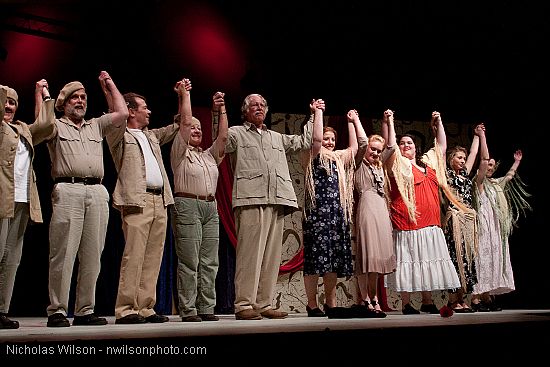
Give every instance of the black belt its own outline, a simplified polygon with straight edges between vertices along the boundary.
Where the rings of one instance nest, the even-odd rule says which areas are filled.
[[[175,198],[176,197],[180,197],[191,198],[200,200],[209,201],[210,202],[215,200],[215,198],[214,196],[210,194],[206,196],[204,195],[196,195],[188,193],[182,192],[178,192],[174,193]]]
[[[146,188],[146,192],[151,193],[155,195],[161,195],[163,191],[163,188]]]
[[[81,183],[85,185],[96,185],[101,184],[102,179],[97,177],[58,177],[54,179],[54,183]]]

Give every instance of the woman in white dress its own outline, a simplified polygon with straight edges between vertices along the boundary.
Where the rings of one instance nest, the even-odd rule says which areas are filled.
[[[525,185],[517,175],[516,171],[522,159],[522,152],[518,149],[514,154],[514,162],[505,176],[500,178],[492,178],[498,165],[494,159],[489,157],[488,148],[484,153],[482,144],[481,149],[482,158],[478,174],[480,178],[477,183],[479,194],[478,207],[479,229],[479,245],[476,263],[478,282],[474,287],[472,302],[472,308],[477,311],[498,311],[502,309],[492,301],[491,296],[503,294],[514,291],[515,287],[509,249],[508,238],[521,213],[525,215],[525,210],[532,210],[526,198],[530,196],[525,190]]]

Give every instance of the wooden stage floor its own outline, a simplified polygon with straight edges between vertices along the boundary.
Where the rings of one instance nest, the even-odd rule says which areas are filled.
[[[177,315],[170,316],[170,321],[162,324],[114,325],[114,317],[108,317],[109,324],[104,326],[73,326],[66,328],[46,328],[46,318],[13,318],[20,322],[20,328],[15,330],[0,329],[0,360],[39,360],[43,359],[102,360],[170,360],[193,361],[224,360],[237,362],[239,358],[265,358],[270,365],[300,360],[325,362],[333,358],[341,358],[348,364],[359,356],[370,356],[365,361],[384,361],[390,358],[405,358],[419,363],[422,359],[455,356],[466,361],[475,356],[485,356],[493,361],[501,358],[505,361],[517,352],[533,358],[537,356],[543,357],[550,353],[550,310],[506,310],[499,312],[456,314],[446,319],[437,315],[403,315],[399,312],[390,312],[386,319],[343,319],[309,318],[303,314],[294,314],[283,320],[238,321],[231,315],[219,315],[220,322],[183,323]]]

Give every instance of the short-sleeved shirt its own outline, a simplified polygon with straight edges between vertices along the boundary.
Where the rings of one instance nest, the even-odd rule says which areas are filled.
[[[124,134],[125,128],[124,124],[119,128],[113,126],[110,115],[106,114],[98,118],[83,121],[80,128],[67,118],[56,119],[54,132],[48,139],[48,148],[52,165],[52,178],[63,177],[94,177],[103,178],[104,174],[103,157],[103,148],[102,141],[109,129],[120,129],[120,133]]]
[[[201,196],[215,195],[219,173],[218,166],[223,161],[223,156],[220,157],[220,152],[216,151],[216,147],[221,144],[213,143],[211,147],[204,151],[199,147],[194,147],[187,144],[179,133],[174,139],[171,151],[171,165],[174,176],[174,193],[183,192]]]

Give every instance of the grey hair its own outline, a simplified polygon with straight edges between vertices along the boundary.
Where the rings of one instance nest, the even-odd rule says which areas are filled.
[[[241,118],[244,120],[246,113],[247,113],[250,106],[250,99],[255,96],[260,97],[265,106],[265,111],[266,115],[269,109],[266,99],[262,96],[263,95],[258,94],[251,94],[247,96],[246,96],[241,107]]]

